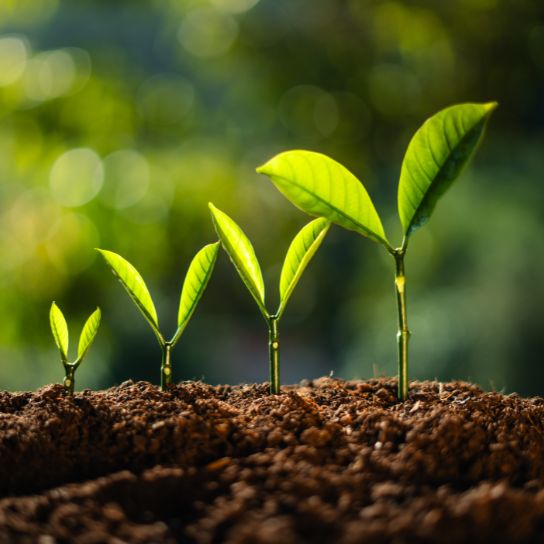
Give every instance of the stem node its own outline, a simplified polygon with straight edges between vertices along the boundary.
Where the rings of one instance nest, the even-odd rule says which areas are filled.
[[[75,369],[73,365],[69,364],[65,364],[65,377],[63,383],[64,390],[67,395],[72,396],[74,392],[74,387]]]
[[[161,373],[161,390],[165,390],[171,385],[172,379],[171,356],[172,342],[166,342],[161,346],[163,352],[162,356]]]

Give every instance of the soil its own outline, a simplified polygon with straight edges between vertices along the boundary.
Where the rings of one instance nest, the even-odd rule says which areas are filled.
[[[0,543],[24,542],[53,543],[238,543],[453,543],[480,542],[544,543],[544,399],[489,393],[467,383],[412,382],[409,401],[402,403],[395,398],[396,381],[390,379],[350,382],[324,378],[283,389],[281,396],[268,396],[267,385],[211,386],[196,382],[182,383],[163,393],[147,382],[127,382],[105,391],[85,391],[66,398],[60,385],[47,386],[34,393],[0,393]]]

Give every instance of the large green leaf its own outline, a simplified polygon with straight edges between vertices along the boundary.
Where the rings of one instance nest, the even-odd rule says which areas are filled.
[[[64,362],[67,362],[68,358],[69,337],[67,323],[63,314],[59,307],[53,302],[50,309],[50,324],[53,336],[62,358]]]
[[[97,308],[87,320],[82,330],[79,341],[78,350],[78,359],[79,363],[83,359],[90,347],[98,331],[101,320],[101,313],[100,308]]]
[[[178,327],[173,342],[176,342],[186,326],[195,310],[212,274],[217,257],[219,248],[219,241],[205,246],[196,254],[191,263],[187,272],[182,289],[178,313]]]
[[[158,320],[156,310],[144,280],[132,264],[118,254],[107,250],[97,249],[99,251],[130,296],[157,334],[158,332]]]
[[[286,304],[306,267],[321,244],[330,226],[330,220],[323,218],[318,218],[303,227],[294,238],[288,250],[284,261],[280,278],[280,305],[277,314],[278,318],[282,315]]]
[[[217,208],[211,202],[209,205],[215,229],[222,244],[244,283],[256,301],[263,315],[267,318],[268,314],[265,305],[265,293],[264,284],[260,267],[252,245],[247,237],[239,226],[226,214]]]
[[[407,149],[402,165],[398,193],[398,206],[400,218],[406,237],[428,221],[437,202],[458,176],[474,153],[481,139],[488,120],[497,103],[493,102],[485,104],[464,104],[452,106],[441,111],[427,120],[414,135]]]
[[[278,154],[261,167],[257,168],[257,172],[269,176],[278,189],[296,206],[310,215],[325,217],[334,223],[380,242],[389,247],[380,218],[364,186],[353,174],[342,165],[329,157],[319,153],[303,150],[293,150]]]

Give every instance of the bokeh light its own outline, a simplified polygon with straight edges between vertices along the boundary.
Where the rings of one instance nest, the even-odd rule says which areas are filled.
[[[211,4],[218,9],[226,11],[233,13],[242,13],[247,11],[253,8],[260,0],[211,0]]]
[[[28,56],[28,46],[24,39],[16,36],[8,36],[0,38],[0,86],[6,86],[11,84],[18,80],[24,72]]]
[[[30,59],[27,64],[24,76],[24,84],[26,95],[32,101],[41,101],[53,99],[68,93],[71,89],[76,79],[76,69],[75,64],[71,56],[68,52],[59,50],[39,54]]]
[[[197,57],[207,58],[219,56],[225,54],[230,48],[236,39],[238,32],[238,25],[235,19],[227,13],[210,8],[198,8],[189,12],[184,18],[180,26],[178,36],[181,44],[189,53]]]
[[[145,195],[148,189],[150,181],[150,171],[148,163],[144,157],[136,151],[127,149],[117,151],[107,156],[103,161],[105,173],[105,181],[101,196],[105,203],[117,209],[122,209],[133,205],[140,201]]]
[[[50,174],[50,185],[53,198],[62,205],[70,207],[76,207],[84,205],[95,197],[101,189],[104,179],[104,171],[101,159],[93,150],[86,148],[79,148],[66,151],[53,164]]]

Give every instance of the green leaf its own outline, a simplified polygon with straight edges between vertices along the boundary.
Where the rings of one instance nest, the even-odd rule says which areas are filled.
[[[158,330],[158,320],[156,310],[146,285],[143,279],[136,269],[129,262],[119,255],[113,252],[107,250],[97,249],[111,268],[114,274],[119,280],[141,312],[150,324],[156,333],[160,334]]]
[[[294,238],[287,252],[283,265],[280,280],[280,305],[277,313],[278,319],[282,315],[287,302],[305,269],[321,244],[330,226],[330,221],[323,218],[318,218],[303,227]]]
[[[86,322],[80,335],[78,349],[78,361],[82,360],[88,351],[98,331],[101,320],[101,313],[100,308],[97,308],[91,315]]]
[[[178,313],[178,329],[174,338],[173,343],[175,343],[185,328],[195,310],[198,303],[204,292],[213,271],[217,257],[219,248],[219,241],[205,246],[196,254],[191,263],[187,272],[182,289]]]
[[[261,311],[265,317],[269,317],[265,305],[265,293],[264,284],[260,267],[253,248],[249,240],[240,227],[226,214],[217,208],[211,202],[209,205],[215,229],[224,248],[244,283],[256,301]]]
[[[302,150],[293,150],[278,154],[261,167],[257,168],[257,172],[269,176],[278,189],[298,208],[311,215],[324,217],[345,228],[359,233],[383,244],[390,248],[379,216],[364,186],[352,173],[339,163],[323,154]]]
[[[53,302],[50,309],[50,324],[53,336],[62,358],[64,362],[67,362],[68,358],[69,337],[67,323],[63,314],[59,307]]]
[[[399,214],[405,235],[409,235],[428,221],[437,202],[459,175],[476,150],[484,132],[485,127],[492,112],[497,106],[496,101],[485,104],[475,104],[471,103],[452,106],[441,111],[427,120],[414,135],[408,146],[402,165],[398,193],[398,204]]]

